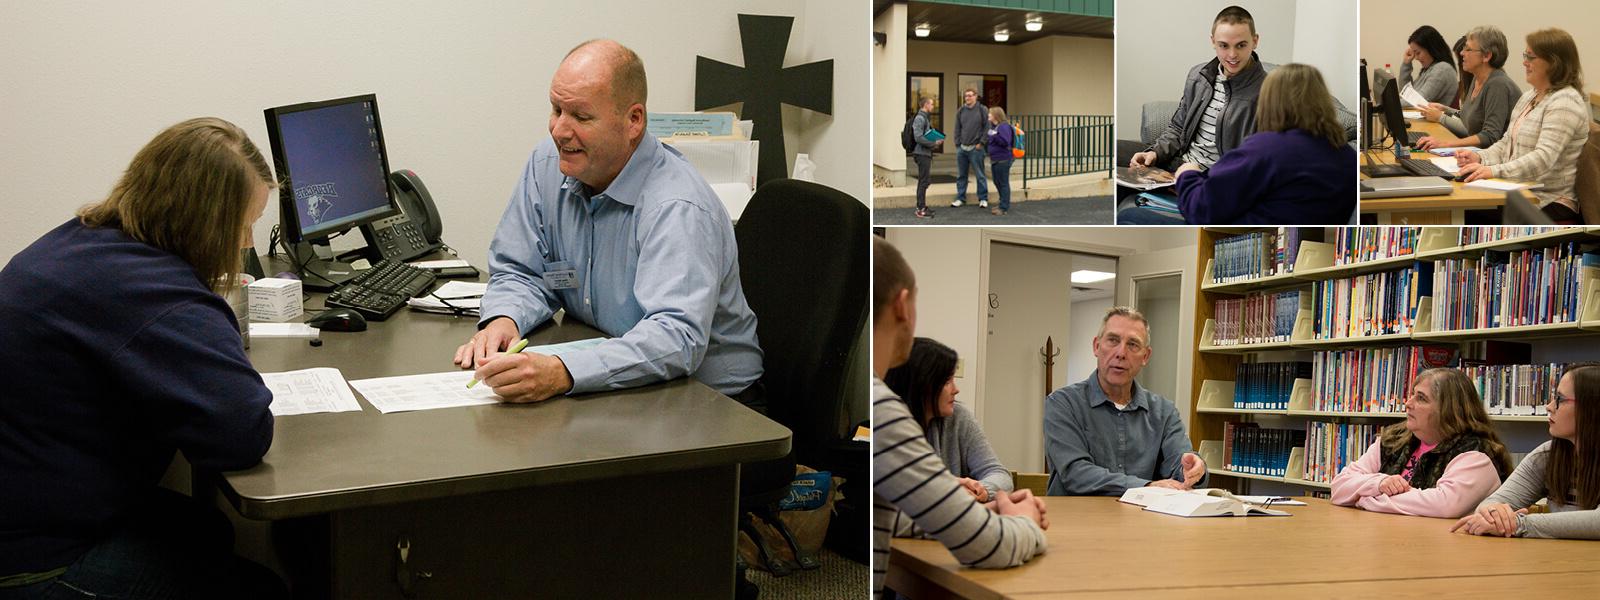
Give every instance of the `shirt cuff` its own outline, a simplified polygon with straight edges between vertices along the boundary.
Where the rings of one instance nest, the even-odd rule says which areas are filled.
[[[610,374],[597,354],[591,348],[567,353],[555,354],[563,362],[573,382],[572,388],[567,394],[571,395],[600,391],[608,389],[607,382]]]

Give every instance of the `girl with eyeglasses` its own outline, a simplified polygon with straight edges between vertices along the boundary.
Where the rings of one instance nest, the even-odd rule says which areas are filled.
[[[1370,511],[1445,518],[1465,516],[1498,486],[1510,467],[1510,455],[1494,430],[1475,386],[1461,371],[1449,367],[1425,370],[1416,377],[1413,395],[1406,400],[1406,421],[1385,428],[1359,460],[1346,466],[1332,481],[1331,501],[1337,505],[1359,507]]]
[[[1555,397],[1548,403],[1551,440],[1539,446],[1522,461],[1500,489],[1480,504],[1476,512],[1459,519],[1451,531],[1465,534],[1568,539],[1600,539],[1600,444],[1593,443],[1600,435],[1600,364],[1582,363],[1569,366],[1558,383]],[[1529,508],[1540,498],[1548,498],[1546,513],[1532,513]]]

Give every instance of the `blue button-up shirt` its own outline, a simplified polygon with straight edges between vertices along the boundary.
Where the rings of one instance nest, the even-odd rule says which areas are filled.
[[[624,168],[606,190],[597,193],[558,170],[559,156],[553,141],[547,139],[533,151],[490,245],[489,282],[482,304],[480,326],[499,316],[511,317],[524,334],[562,310],[612,337],[597,346],[558,354],[573,378],[573,393],[633,387],[690,375],[721,392],[732,396],[756,381],[763,371],[755,319],[741,289],[736,243],[728,214],[708,184],[680,154],[646,133]]]
[[[1096,370],[1088,379],[1054,391],[1045,399],[1044,424],[1046,451],[1051,467],[1048,495],[1120,495],[1127,489],[1145,486],[1154,480],[1167,479],[1183,481],[1182,454],[1193,451],[1174,403],[1135,384],[1127,410],[1120,409],[1100,388]],[[1196,487],[1204,486],[1204,475]]]

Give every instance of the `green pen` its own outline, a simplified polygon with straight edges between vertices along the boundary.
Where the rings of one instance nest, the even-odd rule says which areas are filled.
[[[525,338],[520,340],[510,348],[507,350],[506,354],[512,354],[519,353],[528,345],[528,340]],[[465,386],[470,389],[480,380],[474,378]]]

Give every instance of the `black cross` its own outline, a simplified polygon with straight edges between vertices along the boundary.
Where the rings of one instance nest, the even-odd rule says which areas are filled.
[[[755,121],[751,138],[759,142],[758,184],[788,176],[780,105],[784,103],[831,115],[833,60],[827,60],[786,68],[782,67],[794,17],[748,15],[738,14],[745,66],[739,67],[697,55],[695,109],[700,110],[744,102],[741,118]]]

